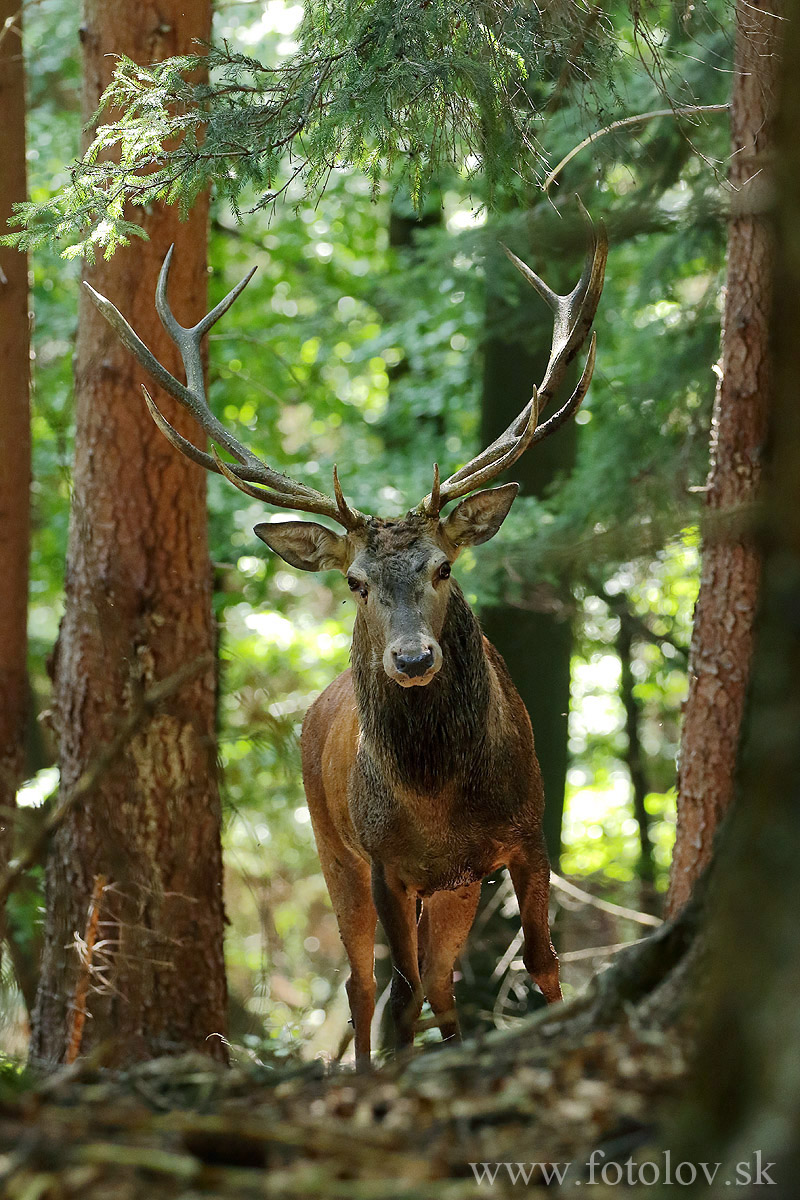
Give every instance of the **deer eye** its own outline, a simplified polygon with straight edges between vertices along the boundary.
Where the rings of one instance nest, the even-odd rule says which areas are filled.
[[[437,577],[442,580],[449,578],[451,574],[451,567],[450,563],[446,561],[440,567],[437,573]]]
[[[358,592],[362,598],[366,599],[368,592],[368,585],[361,580],[351,576],[347,576],[347,582],[349,587],[352,592]]]

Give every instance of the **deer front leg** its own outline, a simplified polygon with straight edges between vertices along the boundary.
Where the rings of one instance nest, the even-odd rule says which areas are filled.
[[[425,899],[418,929],[419,957],[420,969],[425,995],[438,1021],[443,1041],[460,1041],[460,1030],[455,1003],[453,983],[453,967],[473,923],[481,891],[481,883],[475,883],[450,892],[440,891]]]
[[[392,978],[390,996],[390,1010],[392,1015],[396,1050],[404,1049],[413,1045],[415,1028],[423,1003],[423,995],[418,963],[416,918],[417,902],[416,893],[409,891],[397,877],[380,863],[372,862],[372,893],[375,906],[387,937],[392,959]]]
[[[541,990],[548,1004],[562,999],[559,978],[559,963],[550,938],[549,921],[550,866],[543,838],[539,835],[522,846],[510,857],[507,865],[518,901],[524,941],[523,961],[528,973]]]
[[[354,1031],[356,1069],[360,1074],[370,1070],[371,1025],[375,1004],[374,949],[377,915],[371,898],[370,869],[366,862],[346,848],[337,837],[326,842],[318,837],[320,860],[342,940],[350,966],[350,974],[346,986]]]

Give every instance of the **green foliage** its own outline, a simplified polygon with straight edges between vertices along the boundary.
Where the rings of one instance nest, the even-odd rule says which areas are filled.
[[[94,120],[94,139],[57,193],[20,206],[16,217],[23,228],[8,239],[26,249],[67,238],[66,256],[92,256],[101,248],[107,256],[143,233],[131,208],[160,200],[187,209],[210,183],[238,217],[242,204],[255,211],[271,205],[300,179],[307,196],[319,196],[336,168],[362,171],[376,197],[382,185],[403,182],[417,211],[435,181],[451,168],[464,173],[490,204],[509,196],[526,197],[545,172],[542,139],[553,111],[561,109],[570,78],[586,79],[581,106],[602,115],[619,106],[634,58],[669,99],[674,81],[661,49],[674,18],[667,6],[652,8],[646,25],[638,13],[632,26],[626,9],[587,12],[572,3],[548,8],[516,4],[465,4],[458,0],[312,0],[306,4],[293,54],[273,66],[232,47],[227,40],[157,64],[140,65],[121,55]],[[691,69],[680,71],[680,87],[692,100]]]
[[[33,449],[31,574],[29,616],[29,671],[37,712],[48,709],[50,686],[46,665],[57,634],[63,593],[64,560],[71,490],[71,469],[74,447],[74,418],[72,406],[72,356],[77,327],[79,263],[65,263],[53,246],[42,246],[31,260],[33,322],[32,333],[32,439]],[[28,61],[29,99],[27,121],[29,193],[33,201],[42,202],[69,179],[68,159],[78,153],[80,128],[80,78],[74,9],[62,2],[46,7],[33,6],[25,16],[24,42]],[[31,773],[52,761],[53,748],[48,723],[36,722],[28,759]]]
[[[286,187],[286,150],[294,151],[288,179],[303,177],[309,194],[318,194],[334,167],[358,167],[376,188],[402,162],[413,202],[419,205],[424,187],[447,165],[461,165],[470,153],[493,185],[512,179],[511,163],[531,153],[530,122],[535,113],[523,92],[529,65],[539,60],[543,29],[538,9],[511,9],[483,19],[453,0],[386,0],[358,4],[321,0],[308,5],[298,35],[301,46],[289,60],[274,68],[223,45],[144,67],[121,55],[94,121],[112,111],[110,123],[99,125],[91,145],[72,172],[69,186],[49,201],[20,206],[19,217],[28,227],[16,241],[29,248],[66,236],[83,235],[64,253],[91,257],[99,246],[109,254],[143,232],[125,213],[126,202],[141,205],[161,200],[188,208],[210,182],[237,213],[242,195],[252,191],[257,209],[272,203]]]
[[[29,1070],[16,1059],[0,1053],[0,1103],[12,1102],[18,1099],[20,1095],[30,1090],[36,1082],[35,1078]]]
[[[576,627],[578,652],[573,664],[570,751],[573,765],[569,771],[562,868],[567,874],[605,874],[608,878],[626,883],[635,880],[639,853],[639,831],[631,810],[623,709],[618,694],[620,666],[615,644],[620,620],[609,600],[621,603],[639,626],[631,665],[644,761],[642,765],[651,787],[644,804],[650,816],[658,890],[667,886],[674,830],[674,786],[682,704],[686,691],[686,662],[698,582],[699,561],[697,537],[689,531],[653,556],[623,564],[605,583],[606,601],[579,588],[580,607]]]

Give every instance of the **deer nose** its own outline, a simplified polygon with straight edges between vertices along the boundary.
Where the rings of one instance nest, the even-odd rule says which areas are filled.
[[[419,653],[415,654],[407,654],[393,650],[393,658],[398,671],[411,678],[423,675],[429,671],[434,663],[434,655],[433,648],[429,646]]]

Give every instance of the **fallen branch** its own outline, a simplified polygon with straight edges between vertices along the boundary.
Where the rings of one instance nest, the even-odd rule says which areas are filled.
[[[632,946],[638,945],[642,939],[637,939],[633,941],[593,947],[586,947],[572,951],[560,952],[559,957],[559,963],[588,960],[597,957],[613,955]],[[511,966],[516,969],[516,960]],[[523,967],[522,960],[518,960]]]
[[[663,921],[658,917],[607,901],[598,898],[578,887],[567,880],[551,871],[550,881],[551,885],[565,894],[610,914],[656,928],[663,925]]]

